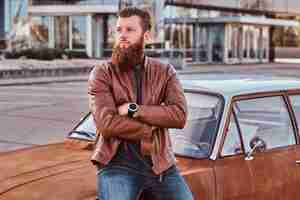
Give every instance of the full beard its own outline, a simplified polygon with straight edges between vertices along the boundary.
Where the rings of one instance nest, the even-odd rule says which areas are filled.
[[[115,45],[113,49],[112,56],[112,63],[117,66],[122,70],[120,71],[127,71],[131,69],[133,67],[143,62],[144,53],[143,46],[143,39],[140,40],[140,41],[131,45],[127,48],[120,48],[120,46],[119,45]]]

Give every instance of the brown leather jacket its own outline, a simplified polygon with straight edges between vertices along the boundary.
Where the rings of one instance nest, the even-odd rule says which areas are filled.
[[[92,157],[92,161],[105,165],[112,159],[116,152],[121,140],[140,140],[142,145],[152,140],[153,136],[152,126],[159,127],[155,132],[158,137],[159,149],[155,151],[151,149],[151,156],[153,164],[153,170],[156,174],[160,174],[175,163],[175,158],[171,147],[171,143],[168,131],[168,128],[183,128],[185,124],[187,115],[186,99],[185,99],[182,88],[176,75],[174,68],[168,64],[163,64],[156,59],[145,57],[144,72],[142,75],[142,98],[143,105],[140,105],[139,110],[136,114],[134,119],[124,116],[118,115],[117,107],[125,103],[132,102],[136,102],[136,94],[134,94],[133,83],[134,74],[131,72],[125,72],[114,66],[109,62],[103,62],[93,68],[89,78],[88,92],[89,94],[89,105],[95,121],[97,132],[97,143]]]

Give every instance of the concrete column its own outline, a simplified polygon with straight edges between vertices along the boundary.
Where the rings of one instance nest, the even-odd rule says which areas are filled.
[[[273,41],[272,40],[272,39],[274,35],[275,28],[276,27],[272,26],[266,30],[268,30],[268,44],[267,42],[268,47],[267,52],[267,56],[268,62],[274,62],[275,60],[275,45]]]
[[[68,17],[69,25],[69,49],[72,50],[73,50],[73,29],[72,31],[73,27],[73,23],[72,16],[70,16]]]
[[[54,16],[49,16],[49,30],[48,28],[49,33],[48,33],[49,35],[49,39],[48,37],[49,41],[48,44],[49,48],[55,48],[55,29],[54,24],[55,26],[54,21]]]
[[[91,33],[93,33],[92,29],[93,31],[92,25],[93,25],[92,21],[93,23],[92,15],[90,14],[88,15],[87,16],[87,20],[86,27],[87,25],[86,31],[87,29],[86,34],[87,34],[86,39],[86,51],[88,56],[91,57],[93,56],[93,46],[92,41],[93,43],[92,37],[93,39],[93,34]]]
[[[199,33],[198,28],[199,28],[199,24],[195,24],[194,23],[193,28],[192,32],[193,36],[192,42],[193,41],[192,47],[193,51],[193,55],[192,58],[193,62],[197,62],[198,60],[198,45],[196,44],[199,44],[198,37]]]
[[[208,63],[212,63],[212,25],[208,25],[207,27],[208,33]]]
[[[103,16],[96,16],[98,17],[94,17],[93,22],[93,52],[93,56],[97,58],[101,58],[103,56],[104,42],[104,31],[103,33],[104,25],[104,21]]]
[[[225,24],[224,27],[224,52],[223,56],[224,55],[223,59],[225,64],[231,63],[230,62],[230,61],[228,57],[228,46],[232,44],[230,44],[231,40],[230,42],[230,36],[231,38],[229,31],[231,25],[229,24]],[[236,47],[231,47],[232,49]]]

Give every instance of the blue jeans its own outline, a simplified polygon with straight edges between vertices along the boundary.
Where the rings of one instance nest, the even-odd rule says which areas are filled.
[[[159,200],[193,200],[192,194],[188,187],[183,178],[179,173],[176,167],[174,166],[165,171],[162,176],[158,176],[154,174],[148,170],[136,170],[129,167],[123,166],[108,166],[98,170],[97,174],[98,198],[101,200],[138,200],[143,192],[144,199]]]

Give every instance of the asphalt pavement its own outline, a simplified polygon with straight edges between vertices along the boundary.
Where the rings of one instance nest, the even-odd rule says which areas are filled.
[[[88,76],[90,71],[99,60],[64,60],[46,61],[24,60],[11,60],[7,61],[0,61],[0,98],[1,104],[0,108],[1,118],[1,123],[4,133],[0,138],[0,152],[49,143],[54,142],[62,141],[66,134],[88,110],[86,89]],[[239,73],[270,74],[276,76],[290,76],[300,78],[300,64],[296,63],[270,63],[266,64],[221,65],[186,65],[183,70],[177,70],[179,74],[202,73],[216,74],[223,73]]]
[[[68,132],[72,130],[82,117],[84,117],[88,110],[87,81],[82,82],[54,83],[44,84],[20,85],[5,87],[0,87],[0,122],[1,126],[0,143],[0,152],[13,150],[33,146],[46,144],[60,142],[67,136]]]

